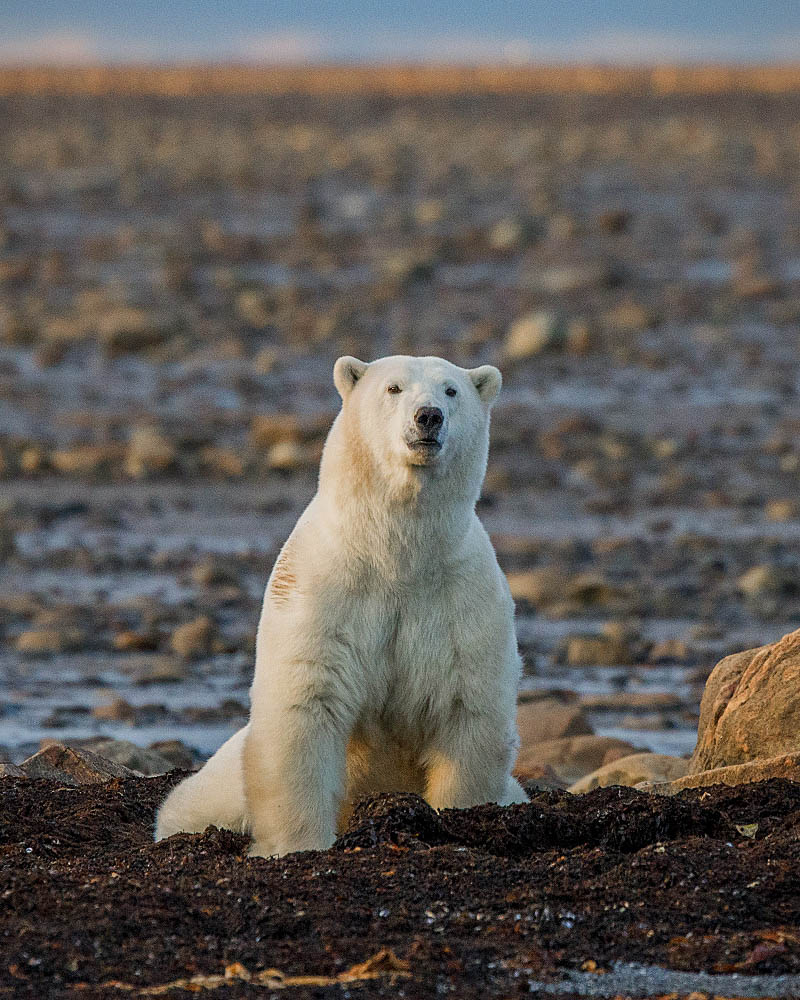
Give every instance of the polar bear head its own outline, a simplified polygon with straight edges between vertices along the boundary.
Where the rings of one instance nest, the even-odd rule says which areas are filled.
[[[437,357],[393,356],[366,363],[352,357],[340,357],[334,368],[334,381],[344,403],[338,420],[353,461],[368,464],[371,471],[382,475],[385,480],[399,482],[404,473],[442,480],[462,479],[477,496],[485,471],[488,448],[489,411],[501,387],[502,378],[499,370],[489,364],[468,371]]]

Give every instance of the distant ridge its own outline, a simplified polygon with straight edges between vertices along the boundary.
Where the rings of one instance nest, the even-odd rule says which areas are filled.
[[[800,92],[800,63],[745,66],[740,65],[611,67],[599,66],[533,66],[339,65],[265,66],[226,64],[192,65],[130,65],[66,67],[0,67],[0,95],[70,94],[75,95],[127,94],[131,95],[184,96],[215,94],[367,94],[400,96],[475,93],[682,94],[708,95],[741,92],[776,94]]]

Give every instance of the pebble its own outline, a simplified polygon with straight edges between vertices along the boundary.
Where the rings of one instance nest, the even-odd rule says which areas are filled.
[[[171,764],[173,768],[179,768],[188,770],[192,769],[197,765],[198,761],[193,751],[180,740],[173,739],[169,740],[157,741],[151,743],[149,748]]]
[[[642,782],[654,782],[671,781],[686,775],[689,767],[688,760],[667,755],[648,753],[640,753],[619,758],[586,775],[570,786],[569,791],[574,794],[584,794],[596,788],[612,785],[635,786]]]
[[[295,414],[276,413],[272,414],[261,414],[253,417],[250,426],[250,441],[253,447],[267,450],[280,443],[293,442],[299,442],[303,437],[303,428],[300,420]]]
[[[215,628],[213,623],[207,616],[203,615],[190,622],[185,623],[174,630],[170,639],[170,646],[177,655],[187,660],[200,658],[210,654],[215,636]]]
[[[614,603],[624,596],[623,591],[597,572],[587,572],[576,575],[567,581],[564,591],[566,597],[584,607],[606,606]]]
[[[739,577],[737,583],[738,590],[748,597],[753,598],[764,596],[774,596],[796,591],[798,587],[798,581],[795,574],[783,567],[770,564],[755,565]]]
[[[669,710],[679,710],[684,707],[684,701],[677,695],[669,692],[651,691],[643,692],[621,691],[608,694],[589,694],[581,696],[580,703],[588,711],[618,711],[622,710],[639,712],[649,711],[654,709]]]
[[[568,638],[565,643],[561,655],[568,666],[606,666],[629,665],[634,662],[633,654],[628,643],[616,638],[600,635],[575,635]]]
[[[510,362],[525,360],[546,351],[560,349],[565,345],[567,330],[564,321],[556,313],[542,310],[521,317],[512,324],[506,337],[503,350],[505,359]]]
[[[180,657],[164,655],[155,656],[137,656],[123,662],[120,667],[129,675],[135,684],[140,685],[166,683],[170,684],[177,683],[186,679],[189,673],[186,661]]]
[[[172,761],[153,748],[145,748],[127,740],[99,737],[80,741],[70,741],[69,746],[74,749],[87,750],[107,761],[111,761],[144,775],[149,776],[166,773],[175,767]]]
[[[115,635],[112,642],[113,647],[116,651],[123,652],[132,652],[151,651],[158,648],[158,636],[150,632],[141,632],[133,630],[123,630]]]
[[[6,777],[17,778],[26,778],[27,776],[23,769],[9,761],[4,760],[0,760],[0,778]]]
[[[128,778],[142,776],[136,771],[85,749],[69,747],[58,743],[51,743],[21,763],[20,767],[29,779],[43,779],[73,786],[98,783],[118,778]]]
[[[230,479],[237,479],[243,477],[245,470],[245,462],[241,456],[231,449],[208,446],[201,449],[198,456],[201,468],[212,475]]]
[[[193,566],[191,574],[192,581],[196,586],[207,587],[236,587],[239,583],[238,575],[235,570],[221,560],[213,558],[209,558]]]
[[[64,475],[94,477],[100,475],[110,475],[112,471],[120,465],[124,454],[123,446],[115,444],[86,444],[51,452],[48,457],[49,464],[58,472]]]
[[[97,705],[92,711],[93,716],[97,719],[103,721],[123,722],[133,724],[136,720],[136,710],[128,701],[121,697],[116,697],[110,702],[105,704]]]
[[[655,643],[651,646],[647,656],[648,662],[655,664],[671,663],[690,664],[696,662],[697,658],[689,644],[682,640],[675,638]]]
[[[534,781],[543,766],[551,767],[561,781],[572,784],[582,777],[613,761],[638,751],[632,744],[623,740],[595,735],[580,735],[544,741],[521,750],[513,772],[523,783],[530,772]]]
[[[138,352],[163,344],[170,335],[174,320],[153,311],[129,307],[124,307],[107,312],[99,318],[97,326],[98,339],[106,353],[112,357],[125,353]]]
[[[83,647],[86,641],[86,635],[82,630],[74,628],[64,628],[58,629],[43,628],[24,631],[17,637],[15,645],[18,652],[27,656],[53,655],[79,649]]]
[[[591,734],[593,730],[580,704],[574,703],[566,703],[551,697],[537,699],[521,700],[517,708],[517,725],[521,748],[525,748],[546,740],[564,737]]]
[[[546,567],[541,567],[536,569],[509,573],[507,577],[512,596],[515,601],[524,601],[535,608],[545,606],[561,598],[565,589],[566,581],[564,574],[556,568]]]
[[[309,452],[295,441],[287,440],[278,442],[270,447],[267,457],[267,463],[270,468],[278,470],[291,471],[313,464]]]
[[[133,478],[140,479],[160,475],[170,470],[177,458],[177,448],[155,427],[146,426],[135,428],[131,433],[124,463],[124,472]]]
[[[792,499],[784,498],[769,501],[765,506],[765,515],[767,520],[778,523],[785,523],[797,520],[800,515],[800,505],[796,500]]]

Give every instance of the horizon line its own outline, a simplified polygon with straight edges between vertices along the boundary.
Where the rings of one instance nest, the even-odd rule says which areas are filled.
[[[634,65],[591,63],[478,64],[417,62],[381,62],[255,63],[248,61],[197,61],[187,62],[94,63],[71,66],[47,64],[0,67],[0,96],[152,96],[156,97],[289,95],[325,96],[333,91],[342,96],[451,96],[467,93],[494,95],[572,94],[593,96],[631,94],[703,96],[749,92],[770,95],[800,94],[800,62],[747,64],[727,62],[689,63],[663,62]]]

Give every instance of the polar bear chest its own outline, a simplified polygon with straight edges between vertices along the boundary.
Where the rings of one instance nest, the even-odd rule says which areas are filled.
[[[360,707],[358,726],[398,742],[418,742],[421,734],[434,727],[449,714],[462,686],[463,647],[469,629],[453,621],[447,613],[448,601],[432,600],[421,594],[416,598],[388,598],[372,595],[360,603],[357,615],[349,622],[340,620],[337,632],[347,658],[346,672],[357,676]]]

